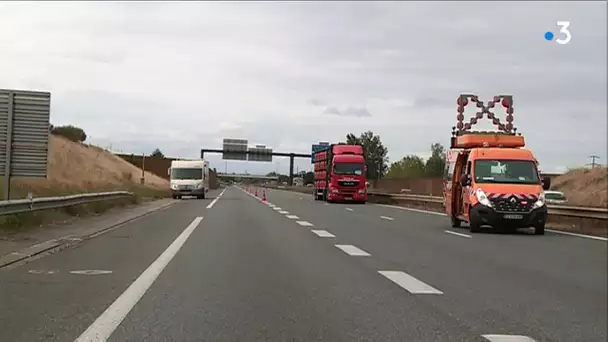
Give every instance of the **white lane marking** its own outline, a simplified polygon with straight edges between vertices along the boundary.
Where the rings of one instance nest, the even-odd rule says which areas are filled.
[[[302,226],[314,226],[313,224],[307,221],[297,221],[295,222]]]
[[[351,245],[336,245],[334,246],[340,249],[346,253],[352,256],[370,256],[370,254],[362,250],[355,246]]]
[[[313,233],[320,237],[335,237],[335,235],[334,235],[329,232],[325,230],[311,230]]]
[[[571,236],[596,240],[603,241],[608,241],[608,238],[601,237],[582,234],[574,233],[563,231],[551,229],[546,229],[546,231],[558,234],[568,235]],[[373,205],[391,208],[416,212],[435,215],[442,216],[447,216],[445,213],[430,211],[418,209],[403,207],[391,205],[379,204],[375,204]]]
[[[324,205],[329,205],[329,203],[325,202]]]
[[[278,212],[281,214],[289,214],[289,212],[284,210]]]
[[[438,290],[427,284],[415,278],[404,272],[400,271],[378,271],[379,273],[403,288],[409,292],[413,294],[443,294],[443,292]]]
[[[574,233],[563,231],[555,230],[551,229],[547,229],[545,230],[553,233],[557,233],[560,234],[573,236],[578,237],[592,239],[602,241],[608,241],[608,238],[587,235]]]
[[[95,341],[106,341],[154,282],[160,274],[182,247],[192,233],[204,218],[202,217],[196,217],[171,244],[112,304],[77,338],[76,342]]]
[[[287,218],[292,219],[298,219],[300,218],[296,215],[286,215]]]
[[[85,275],[95,275],[110,274],[113,272],[109,270],[76,270],[74,271],[73,271],[68,272],[72,274]]]
[[[43,271],[41,270],[29,270],[28,273],[33,274],[54,274],[57,272],[54,270]]]
[[[445,230],[446,233],[462,237],[468,238],[472,238],[472,236],[470,235],[465,234],[451,231],[449,230]]]
[[[345,208],[345,210],[353,212],[352,211],[354,210],[351,208]]]
[[[394,219],[394,218],[386,216],[381,216],[379,217],[386,220],[393,221]]]
[[[276,211],[279,211],[283,209],[279,207],[274,207],[272,208]]]
[[[210,203],[209,204],[206,208],[209,209],[213,207],[214,205],[224,193],[226,189],[225,189]]]
[[[537,341],[527,336],[519,335],[505,335],[493,334],[489,334],[487,335],[483,335],[481,336],[488,340],[494,342],[535,342]]]
[[[430,211],[418,209],[403,207],[391,205],[379,204],[375,204],[373,205],[379,206],[397,209],[410,211],[423,213],[437,215],[442,216],[446,216],[446,214],[444,213]]]

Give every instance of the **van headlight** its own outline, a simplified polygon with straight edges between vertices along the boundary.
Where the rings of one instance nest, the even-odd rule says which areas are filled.
[[[482,188],[478,188],[475,192],[475,194],[479,202],[480,203],[485,206],[489,207],[493,207],[492,204],[486,195],[481,189]]]
[[[540,208],[546,205],[546,202],[545,195],[544,191],[541,191],[538,198],[536,202],[534,203],[533,208],[536,209]]]
[[[199,189],[203,188],[203,184],[202,183],[198,183],[200,184],[197,184],[196,188]]]
[[[172,190],[177,190],[178,189],[178,185],[176,184],[172,184],[171,187]]]

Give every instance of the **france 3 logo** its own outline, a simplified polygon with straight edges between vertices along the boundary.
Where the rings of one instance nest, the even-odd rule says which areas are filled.
[[[551,31],[547,31],[544,36],[547,41],[552,41],[555,37],[555,42],[562,45],[568,44],[572,38],[572,35],[569,29],[570,23],[569,21],[557,21],[555,25],[559,27],[560,36],[556,38],[556,35]]]

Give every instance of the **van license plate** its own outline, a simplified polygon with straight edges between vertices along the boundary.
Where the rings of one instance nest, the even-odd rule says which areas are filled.
[[[515,215],[511,214],[507,214],[503,216],[506,219],[521,219],[524,217],[521,215]]]

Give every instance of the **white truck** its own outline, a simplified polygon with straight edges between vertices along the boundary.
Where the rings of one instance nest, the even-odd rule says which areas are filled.
[[[173,160],[169,169],[168,170],[168,174],[170,177],[170,183],[173,199],[180,199],[184,196],[194,196],[200,199],[204,199],[209,189],[209,165],[208,161],[200,160],[193,161],[179,160]]]

